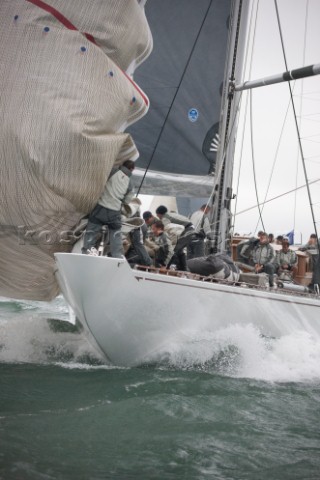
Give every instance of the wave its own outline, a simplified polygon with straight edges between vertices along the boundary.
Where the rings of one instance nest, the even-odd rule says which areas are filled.
[[[176,368],[201,370],[210,373],[216,373],[237,378],[249,378],[271,382],[303,382],[318,381],[320,377],[320,339],[313,337],[305,331],[294,332],[278,339],[263,337],[253,325],[246,326],[236,325],[208,334],[202,334],[198,332],[190,333],[188,340],[176,340],[162,352],[158,353],[158,361],[161,365]]]
[[[317,382],[320,378],[320,340],[303,331],[292,333],[279,339],[262,337],[257,329],[252,325],[246,326],[237,325],[209,333],[200,331],[196,328],[184,336],[176,337],[161,351],[146,360],[148,367],[201,371],[211,374],[218,374],[231,377],[256,379],[271,382]],[[51,302],[19,302],[0,298],[0,362],[11,363],[23,362],[32,363],[55,363],[61,367],[78,369],[105,368],[121,368],[116,366],[111,366],[88,341],[83,331],[76,325],[69,323],[69,309],[62,296]]]

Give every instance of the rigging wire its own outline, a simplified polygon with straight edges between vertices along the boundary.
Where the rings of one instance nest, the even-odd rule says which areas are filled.
[[[255,160],[253,144],[253,128],[252,99],[252,90],[250,90],[250,126],[251,140],[252,154],[253,170],[255,190],[257,202],[257,206],[259,214],[259,218],[256,225],[255,232],[258,228],[260,220],[264,231],[266,230],[263,221],[262,214],[267,198],[274,172],[277,160],[286,122],[291,102],[290,100],[289,100],[285,115],[276,149],[276,150],[271,170],[269,180],[264,198],[264,201],[260,204],[258,195],[258,191],[256,177]],[[294,213],[296,210],[296,201],[295,206]],[[293,91],[295,87],[295,83],[294,82]],[[263,207],[260,210],[260,205]],[[297,180],[296,185],[297,187]],[[294,215],[295,218],[295,212]]]
[[[221,183],[221,179],[223,172],[224,164],[231,137],[233,136],[233,132],[236,126],[237,115],[234,115],[230,128],[230,131],[227,136],[225,142],[225,146],[222,158],[215,176],[214,181],[213,187],[209,198],[207,204],[208,205],[212,204],[212,201],[218,185]],[[243,92],[239,92],[239,100],[234,110],[239,113],[241,104]],[[219,218],[215,221],[211,221],[209,226],[219,226]],[[220,245],[221,241],[216,244]]]
[[[260,210],[258,193],[256,176],[255,161],[254,149],[253,138],[253,124],[252,117],[253,119],[252,102],[252,91],[251,89],[249,95],[250,103],[249,101],[250,109],[250,130],[251,150],[252,162],[254,181],[255,191],[257,202],[259,214],[259,218],[261,222],[263,228],[265,231],[265,229],[262,217],[262,211]],[[257,23],[257,19],[259,7],[259,1],[257,7],[256,11],[255,28],[254,27],[253,46],[256,33]],[[252,54],[250,68],[250,72],[248,73],[251,73],[252,64],[253,60],[253,48],[252,50]]]
[[[217,186],[221,183],[221,179],[223,172],[224,167],[227,153],[229,146],[231,138],[234,138],[234,130],[236,127],[236,123],[238,120],[238,114],[240,111],[242,100],[243,91],[239,91],[241,92],[237,92],[238,96],[233,98],[238,100],[235,106],[234,111],[236,112],[233,116],[231,124],[229,126],[229,133],[227,130],[225,141],[223,155],[214,179],[214,183],[210,197],[208,203],[209,204],[214,195],[215,191],[217,190]],[[249,54],[249,50],[247,48],[244,63],[246,65],[248,61]],[[252,19],[253,15],[254,6],[252,2],[250,16]],[[243,132],[242,140],[242,144],[240,158],[240,164],[242,157],[242,151],[244,136]],[[219,219],[209,225],[213,226],[218,225]],[[257,8],[256,7],[255,28],[256,29]],[[246,104],[245,111],[247,110],[248,96],[245,98],[247,99]],[[239,168],[238,183],[238,187],[239,185],[240,169]],[[252,63],[252,56],[250,61]],[[235,61],[234,59],[233,63],[234,65]],[[239,197],[236,195],[236,199]],[[260,1],[258,0],[258,5]],[[238,22],[239,25],[239,19]]]
[[[219,184],[215,181],[215,189],[217,192],[217,202],[215,210],[215,224],[216,228],[214,234],[213,247],[213,251],[218,251],[218,243],[220,246],[222,235],[221,228],[220,228],[223,204],[224,198],[223,200],[225,177],[226,167],[225,163],[226,159],[227,141],[229,141],[228,134],[230,123],[232,105],[234,95],[228,94],[226,107],[226,111],[224,127],[223,150],[223,156],[220,163],[221,166]],[[234,82],[235,78],[234,79],[235,74],[240,28],[240,23],[242,10],[243,0],[239,0],[236,22],[235,35],[233,47],[233,51],[231,68],[229,81],[229,85]],[[233,124],[238,116],[239,115],[234,115]],[[229,215],[228,222],[231,221],[230,210]],[[242,97],[240,96],[240,102]],[[226,234],[226,228],[224,234]]]
[[[297,120],[295,105],[293,99],[293,95],[291,86],[289,81],[288,85],[290,93],[292,108],[293,108],[294,118],[297,134],[298,139],[298,143],[301,156],[302,163],[305,179],[308,196],[312,219],[315,233],[317,238],[318,249],[320,253],[320,245],[314,213],[314,212],[308,178],[304,156],[303,151],[299,128]],[[281,40],[282,48],[286,69],[288,70],[285,48],[284,50],[284,44],[281,26],[278,9],[277,0],[274,0],[279,30]]]
[[[155,153],[161,138],[167,121],[170,114],[176,98],[183,80],[190,63],[193,54],[197,44],[199,37],[208,15],[213,2],[213,0],[211,0],[209,4],[201,24],[194,43],[190,53],[184,69],[181,77],[177,87],[171,103],[163,123],[158,137],[151,156],[146,168],[142,179],[139,186],[136,196],[138,196],[142,187],[144,181],[147,173],[153,160]]]
[[[227,136],[225,142],[225,146],[222,158],[214,179],[214,183],[210,197],[208,203],[209,204],[213,198],[218,185],[220,184],[222,175],[227,152],[233,132],[236,126],[237,115],[234,115],[233,118],[232,122],[230,126],[230,131]],[[235,112],[239,112],[240,110],[242,100],[242,96],[243,92],[240,92],[238,102],[235,108]],[[214,221],[216,222],[211,222],[210,226],[211,225],[217,225],[219,224],[219,220]]]
[[[251,89],[249,93],[250,97],[250,137],[251,145],[252,159],[252,163],[254,182],[255,191],[257,203],[257,206],[259,214],[259,219],[261,222],[263,230],[265,231],[265,228],[262,216],[262,212],[260,208],[258,192],[256,175],[255,160],[254,150],[253,135],[253,123],[252,119],[253,115],[252,108],[252,91]]]
[[[253,120],[252,107],[252,89],[250,92],[250,131],[252,158],[253,171],[255,187],[255,191],[257,200],[257,206],[259,210],[259,219],[255,229],[256,231],[260,220],[264,230],[265,230],[262,214],[263,209],[267,196],[270,186],[280,145],[282,135],[284,127],[284,124],[283,124],[276,152],[266,193],[265,197],[264,202],[260,203],[258,195],[255,164],[255,160],[253,138],[253,125],[252,118]],[[240,162],[238,179],[237,184],[237,190],[236,198],[238,198],[239,185],[240,179],[241,164],[243,149],[244,138],[245,128],[243,131],[241,147],[240,154]],[[257,19],[259,8],[259,1],[256,10],[256,15],[254,25],[254,32],[252,42],[253,46],[256,33],[257,23]],[[249,75],[249,79],[250,77],[253,59],[253,50],[252,48]],[[244,119],[247,115],[248,102],[249,96],[247,95]],[[236,200],[235,207],[234,216],[236,216],[237,200]],[[290,104],[289,102],[285,118],[286,119]],[[262,205],[262,209],[260,211],[260,205]]]
[[[226,155],[229,145],[232,134],[235,127],[235,123],[238,115],[234,115],[232,123],[230,128],[230,132],[225,142],[225,147],[224,154],[220,163],[219,168],[216,174],[212,191],[209,199],[207,204],[210,204],[216,190],[217,186],[221,182],[222,169],[225,161]],[[241,147],[240,152],[240,163],[238,173],[238,178],[235,199],[235,210],[236,210],[238,195],[241,166],[244,141],[244,131],[243,131]],[[238,103],[235,108],[235,112],[240,112],[242,97],[243,92],[239,92],[239,98]],[[244,65],[246,65],[248,61],[249,51],[247,48],[246,50]],[[218,226],[218,220],[214,222],[212,220],[209,226],[214,227]],[[252,2],[250,16],[252,19],[254,6]],[[246,100],[245,112],[247,111],[248,97],[247,95]],[[232,233],[234,226],[232,221],[230,233]],[[250,65],[250,72],[251,70],[251,63]],[[256,24],[256,18],[255,20],[255,26]],[[231,215],[234,217],[234,214]],[[252,64],[252,57],[251,62]]]
[[[304,32],[303,51],[302,64],[305,65],[306,52],[307,30],[308,19],[309,5],[309,0],[307,0],[306,9],[305,19]],[[295,229],[296,219],[297,197],[297,190],[294,197],[294,211],[293,232]],[[295,186],[297,187],[298,182],[299,164],[299,150],[297,151],[296,164],[296,181]],[[299,131],[301,130],[302,112],[303,103],[301,99],[300,103],[299,116]],[[301,79],[301,90],[300,94],[302,100],[303,97],[304,79]]]
[[[244,124],[242,132],[242,135],[239,159],[238,175],[236,187],[236,193],[234,210],[233,217],[235,217],[237,209],[238,197],[240,181],[240,175],[242,163],[243,155],[244,141],[245,133],[246,119],[247,115],[249,95],[246,95],[246,102],[244,110],[244,121],[243,119]],[[253,46],[256,34],[257,24],[257,14],[259,7],[259,0],[258,0],[255,14],[253,34],[252,41],[252,46]],[[252,67],[253,59],[253,47],[251,49],[251,53],[249,70],[248,75],[250,79],[251,76]],[[249,54],[249,49],[247,49],[246,52],[245,65],[247,65]],[[253,18],[253,2],[250,17]],[[250,24],[253,23],[251,19]],[[234,227],[234,220],[233,222],[232,221]],[[239,107],[240,109],[240,104]]]
[[[245,123],[243,129],[242,133],[241,144],[240,148],[239,161],[238,173],[236,187],[235,201],[233,217],[236,215],[238,201],[238,197],[240,181],[240,174],[242,165],[243,153],[244,144],[245,130]],[[246,95],[246,103],[244,109],[244,124],[246,118],[247,112],[249,95]]]
[[[261,215],[264,208],[265,203],[268,203],[267,198],[271,184],[271,183],[273,176],[275,167],[278,157],[278,155],[284,131],[289,110],[291,104],[291,100],[289,100],[284,118],[280,134],[278,141],[274,158],[268,183],[266,193],[264,197],[264,201],[260,204],[262,205],[261,213]],[[255,231],[258,229],[259,219],[256,225]]]
[[[227,152],[233,132],[236,126],[237,115],[234,115],[230,128],[230,131],[227,136],[225,142],[225,147],[222,158],[214,179],[214,184],[207,204],[210,205],[213,198],[218,185],[220,184]],[[238,102],[235,108],[235,112],[239,112],[241,104],[243,92],[240,92]],[[213,221],[209,224],[212,226],[215,226],[219,224],[219,219],[214,222]]]
[[[280,198],[288,195],[302,189],[307,187],[307,184],[303,184],[305,185],[302,185],[293,189],[283,193],[264,201],[261,205],[272,202],[279,199]],[[239,215],[247,212],[256,208],[257,206],[255,205],[250,207],[249,207],[246,209],[236,213],[235,215]],[[312,181],[309,181],[309,185],[311,185],[320,182],[320,178],[317,179]]]

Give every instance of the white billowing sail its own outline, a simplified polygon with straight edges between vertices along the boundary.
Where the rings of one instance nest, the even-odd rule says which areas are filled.
[[[0,131],[0,183],[1,195],[0,214],[1,224],[0,247],[0,296],[44,300],[52,299],[59,291],[55,278],[53,253],[57,251],[70,251],[73,243],[72,232],[81,219],[92,209],[100,195],[113,165],[138,156],[132,137],[124,131],[126,127],[136,121],[148,111],[149,99],[132,80],[131,75],[136,65],[140,64],[152,50],[152,37],[142,8],[136,0],[70,0],[66,2],[61,0],[2,0],[0,4],[1,29],[0,38],[2,51],[0,65],[1,114]]]

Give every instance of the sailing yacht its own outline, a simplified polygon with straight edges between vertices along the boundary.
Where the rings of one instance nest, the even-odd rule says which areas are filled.
[[[319,295],[301,290],[269,291],[259,275],[257,283],[245,276],[232,282],[181,272],[131,268],[126,260],[72,253],[73,245],[83,227],[83,221],[97,202],[112,168],[127,159],[136,159],[141,174],[136,179],[138,192],[176,196],[179,210],[192,206],[192,197],[197,200],[210,197],[215,252],[231,251],[234,220],[242,216],[232,214],[234,195],[241,196],[233,184],[236,178],[234,159],[237,152],[244,90],[319,73],[319,65],[285,70],[283,75],[265,76],[254,84],[245,82],[248,46],[255,45],[250,26],[258,3],[247,0],[179,0],[145,1],[93,0],[89,11],[86,0],[3,0],[0,5],[3,27],[0,32],[2,51],[0,82],[2,104],[0,182],[3,201],[0,206],[3,234],[0,238],[0,294],[7,297],[49,301],[61,291],[91,340],[106,358],[119,365],[138,365],[151,359],[175,337],[192,339],[195,327],[203,332],[214,332],[227,325],[253,323],[262,335],[277,337],[301,328],[313,335],[320,335]],[[256,182],[258,194],[259,220],[275,194]],[[302,186],[305,190],[318,179],[306,176]],[[309,65],[306,58],[302,65]]]
[[[56,254],[58,281],[64,294],[79,320],[85,326],[88,336],[96,346],[111,362],[122,365],[137,365],[154,359],[159,352],[165,351],[166,345],[175,338],[190,340],[194,334],[195,322],[197,331],[214,333],[228,325],[254,325],[263,336],[277,337],[301,330],[307,331],[311,335],[320,335],[319,309],[320,297],[304,288],[294,287],[270,291],[262,278],[252,281],[252,276],[241,275],[240,281],[230,282],[188,273],[137,267],[132,269],[125,260],[102,257],[71,254]],[[214,208],[213,222],[215,234],[215,246],[218,251],[225,251],[232,246],[228,243],[232,226],[231,212],[233,161],[235,154],[240,99],[242,90],[282,81],[287,74],[275,75],[256,81],[254,85],[243,82],[245,54],[248,43],[248,27],[252,11],[250,2],[234,1],[229,5],[231,16],[227,23],[229,27],[226,46],[226,61],[219,120],[212,118],[209,130],[211,145],[216,131],[211,127],[218,123],[221,145],[216,157],[212,155],[209,171],[214,172],[211,191]],[[165,122],[158,134],[146,138],[141,135],[137,144],[142,153],[148,178],[149,169],[163,168],[172,175],[151,172],[149,185],[156,191],[158,182],[163,187],[164,177],[169,185],[165,190],[176,189],[177,196],[184,194],[179,188],[182,182],[174,176],[174,168],[181,169],[181,162],[169,164],[168,147],[174,143],[173,134],[183,129],[185,119],[177,119],[179,87],[169,106],[163,115]],[[140,134],[146,128],[147,116],[131,127],[132,135],[138,139]],[[155,111],[152,110],[152,96],[149,120],[159,115],[159,98],[155,99]],[[291,79],[303,76],[303,68],[291,73]],[[186,72],[193,61],[194,49],[187,61]],[[195,174],[192,163],[186,166],[188,174]],[[190,137],[190,145],[197,145],[197,138]],[[182,156],[190,161],[194,157],[183,152]],[[202,161],[207,160],[202,150],[198,147]],[[156,81],[163,88],[162,80],[157,73]],[[319,69],[316,65],[312,71],[316,75]],[[168,130],[171,122],[174,126],[173,132]],[[185,79],[183,74],[179,86],[183,85]],[[155,35],[154,44],[158,43]],[[146,70],[140,76],[146,75]]]

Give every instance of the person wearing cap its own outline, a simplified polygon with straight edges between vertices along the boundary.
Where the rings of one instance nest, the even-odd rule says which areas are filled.
[[[131,160],[126,160],[120,168],[113,169],[107,181],[104,189],[96,205],[90,214],[84,238],[84,244],[82,249],[82,253],[86,254],[90,253],[91,248],[95,247],[101,233],[103,226],[107,225],[109,230],[109,236],[111,256],[117,258],[122,258],[124,253],[122,243],[121,226],[121,208],[122,204],[128,205],[134,197],[131,176],[136,164]]]
[[[274,263],[276,272],[280,279],[284,277],[288,277],[294,279],[297,273],[298,269],[298,260],[295,251],[289,248],[289,240],[283,238],[281,250],[277,251]]]

